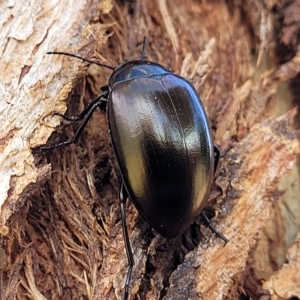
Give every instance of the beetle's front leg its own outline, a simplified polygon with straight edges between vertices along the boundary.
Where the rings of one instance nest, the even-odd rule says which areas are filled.
[[[79,120],[83,120],[75,134],[71,140],[59,143],[54,145],[41,147],[40,149],[43,151],[52,149],[57,148],[62,146],[66,146],[77,142],[83,130],[87,124],[93,113],[98,106],[100,109],[104,100],[106,103],[106,98],[105,100],[101,99],[106,95],[107,95],[107,92],[104,92],[91,102],[77,117],[68,117],[63,115],[59,113],[55,113],[58,115],[69,121],[74,122]]]
[[[128,264],[129,265],[125,283],[125,287],[124,300],[128,299],[129,292],[129,288],[134,261],[134,260],[130,243],[126,222],[126,210],[125,212],[126,201],[128,197],[128,194],[123,182],[122,181],[120,188],[120,192],[119,197],[120,201],[121,213],[121,219],[122,223],[123,235],[125,246],[127,256]]]
[[[88,104],[88,105],[81,113],[76,116],[67,116],[58,112],[54,111],[53,116],[59,116],[63,118],[65,120],[69,122],[73,123],[77,121],[81,120],[86,116],[84,115],[88,114],[91,109],[94,105],[95,103],[99,103],[99,99],[101,103],[108,101],[106,99],[108,94],[108,90],[105,90],[105,92],[96,97],[92,102]],[[101,110],[104,110],[100,105],[99,106]]]

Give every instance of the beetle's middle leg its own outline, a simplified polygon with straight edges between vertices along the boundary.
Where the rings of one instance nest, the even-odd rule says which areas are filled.
[[[125,209],[126,201],[128,197],[128,194],[123,182],[122,181],[120,188],[120,192],[119,196],[121,209],[121,217],[123,233],[123,237],[124,239],[126,252],[127,256],[128,264],[129,265],[125,283],[125,287],[124,300],[127,300],[129,293],[129,286],[131,278],[132,271],[134,263],[134,260],[130,243],[126,222],[126,214]]]

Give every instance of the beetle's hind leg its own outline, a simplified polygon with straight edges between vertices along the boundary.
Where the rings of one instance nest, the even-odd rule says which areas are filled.
[[[207,216],[206,216],[204,212],[200,212],[202,213],[200,215],[205,224],[209,227],[212,232],[213,232],[219,237],[226,243],[228,242],[228,239],[219,232],[212,226],[210,221]]]
[[[53,114],[60,116],[64,119],[72,123],[81,120],[83,120],[78,129],[71,140],[63,142],[53,145],[49,146],[45,146],[40,148],[42,151],[57,148],[62,146],[66,146],[77,142],[83,130],[86,126],[96,108],[98,108],[98,106],[101,110],[103,106],[103,102],[107,101],[105,97],[106,95],[107,97],[107,92],[104,92],[93,100],[78,116],[75,116],[69,117],[56,112]]]
[[[120,192],[119,197],[120,201],[121,213],[121,217],[123,233],[123,237],[124,239],[127,258],[129,267],[128,266],[128,270],[125,283],[125,287],[124,300],[128,299],[129,292],[129,288],[134,261],[134,260],[131,247],[127,229],[126,220],[126,212],[125,210],[126,202],[128,195],[128,194],[123,182],[122,181],[120,188]]]

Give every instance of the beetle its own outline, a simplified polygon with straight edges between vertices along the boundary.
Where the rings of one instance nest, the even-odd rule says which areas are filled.
[[[146,38],[144,38],[143,47],[140,59],[122,63],[115,67],[65,52],[48,52],[48,54],[57,54],[70,56],[114,70],[108,80],[108,84],[101,88],[102,93],[93,100],[78,116],[71,117],[55,112],[55,114],[70,122],[82,121],[78,129],[71,140],[40,148],[47,150],[76,143],[84,128],[95,110],[99,108],[107,113],[108,122],[111,140],[117,159],[121,175],[121,180],[119,197],[121,210],[121,219],[127,257],[129,265],[125,283],[124,299],[128,299],[130,282],[134,261],[127,230],[125,206],[127,198],[131,199],[139,212],[158,233],[167,238],[174,238],[180,234],[200,215],[208,227],[226,242],[226,238],[212,227],[209,220],[202,210],[206,204],[220,156],[219,148],[214,145],[211,132],[206,114],[200,99],[195,89],[189,82],[158,63],[147,61],[145,56]]]

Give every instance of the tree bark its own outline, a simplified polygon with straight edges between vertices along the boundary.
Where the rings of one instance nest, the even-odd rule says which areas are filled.
[[[173,240],[165,239],[150,228],[131,203],[127,202],[127,222],[135,263],[132,276],[129,299],[288,299],[292,296],[300,298],[299,230],[300,226],[299,143],[299,19],[300,1],[179,1],[104,1],[64,1],[16,3],[0,3],[1,19],[0,36],[1,62],[0,83],[2,99],[0,103],[0,173],[0,299],[123,299],[125,278],[128,268],[121,226],[118,195],[120,176],[116,159],[111,146],[105,113],[95,112],[76,145],[43,152],[40,146],[70,139],[78,128],[78,124],[69,124],[53,114],[54,110],[70,116],[77,115],[105,86],[111,71],[70,57],[46,54],[47,51],[65,51],[114,66],[126,60],[138,58],[141,52],[143,37],[147,37],[147,59],[162,64],[190,81],[198,91],[209,118],[215,142],[222,149],[231,148],[221,160],[207,205],[206,211],[216,229],[230,240],[226,245],[197,219],[185,233]]]

